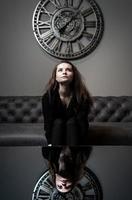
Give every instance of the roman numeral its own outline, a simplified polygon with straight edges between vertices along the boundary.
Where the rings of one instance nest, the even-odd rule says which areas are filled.
[[[64,3],[64,7],[68,7],[68,0],[65,0]]]
[[[81,50],[85,48],[85,47],[82,43],[81,41],[77,40],[78,46],[80,51]]]
[[[51,46],[51,50],[52,48],[55,52],[56,51],[60,52],[61,51],[62,41],[56,38],[55,39],[52,44]]]
[[[41,11],[39,12],[44,13],[46,14],[50,17],[54,14],[50,12],[44,7],[42,7]]]
[[[65,0],[64,3],[64,7],[69,7],[73,6],[73,0]]]
[[[73,52],[72,43],[71,42],[67,42],[67,46],[65,52],[65,53],[70,54],[74,53]]]
[[[73,0],[69,0],[68,3],[69,6],[73,6]]]
[[[84,0],[78,0],[78,6],[77,4],[76,9],[79,9],[83,1]]]
[[[48,187],[44,187],[44,189],[39,191],[39,195],[44,196],[42,195],[48,196],[50,192],[50,189]]]
[[[49,179],[48,178],[45,182],[45,186],[46,184],[47,186],[52,188],[53,186],[53,182]]]
[[[44,29],[51,28],[51,22],[49,21],[44,21],[46,22],[39,20],[38,23],[38,27],[43,29],[44,27]]]
[[[90,15],[94,13],[92,12],[94,12],[92,8],[89,8],[87,9],[83,11],[82,10],[82,14],[85,18],[86,17]]]
[[[84,192],[93,188],[92,184],[89,182],[87,184],[83,185],[82,189]]]
[[[85,21],[84,24],[85,27],[88,28],[95,28],[96,26],[96,21]]]
[[[83,36],[87,38],[89,41],[93,38],[93,34],[89,33],[85,31],[83,32]]]
[[[38,200],[49,200],[50,198],[50,196],[48,195],[39,195],[38,198]]]
[[[46,194],[46,195],[50,193],[50,187],[45,185],[44,183],[44,186],[40,186],[40,189],[39,194],[41,195]]]
[[[56,8],[60,8],[61,6],[61,4],[59,0],[50,0],[51,3],[55,5]]]
[[[53,32],[50,28],[50,30],[42,34],[41,37],[44,41],[45,42],[48,44],[50,42],[51,42],[54,37],[55,37]]]

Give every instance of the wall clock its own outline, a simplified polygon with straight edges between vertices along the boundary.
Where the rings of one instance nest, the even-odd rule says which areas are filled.
[[[85,174],[76,186],[69,192],[65,193],[61,193],[57,191],[53,184],[51,175],[48,170],[43,174],[36,184],[32,195],[32,200],[42,200],[40,199],[49,200],[88,200],[86,199],[95,200],[101,200],[103,199],[102,194],[102,192],[100,184],[97,178],[93,172],[88,168],[86,166],[85,170]]]
[[[93,0],[41,0],[37,5],[34,11],[33,16],[32,22],[33,30],[35,36],[39,44],[45,51],[51,55],[60,59],[76,59],[82,57],[91,53],[97,46],[101,38],[103,33],[104,25],[102,13],[97,3]]]

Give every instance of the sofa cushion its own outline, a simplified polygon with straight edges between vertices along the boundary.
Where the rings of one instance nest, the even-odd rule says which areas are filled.
[[[0,126],[0,145],[3,146],[23,146],[21,145],[28,146],[46,146],[47,144],[43,128],[43,124],[41,123],[1,123]]]
[[[47,146],[47,141],[44,132],[43,127],[43,123],[1,123],[0,126],[0,145],[3,146]],[[87,141],[86,145],[125,145],[132,144],[132,124],[130,123],[90,123],[89,132],[88,132],[86,141]]]
[[[90,123],[90,129],[89,127],[90,132],[89,137],[89,144],[100,145],[131,145],[132,143],[132,123],[126,122],[127,123],[109,122],[105,123],[101,122],[97,122],[93,123]]]

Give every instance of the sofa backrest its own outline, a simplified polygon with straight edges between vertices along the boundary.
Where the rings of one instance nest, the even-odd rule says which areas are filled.
[[[94,102],[89,117],[89,121],[102,122],[132,122],[132,96],[97,96],[93,97]]]
[[[42,96],[5,96],[1,96],[0,99],[0,123],[42,123],[43,121],[42,109],[41,100]],[[117,96],[119,97],[113,96],[109,96],[105,97],[101,96],[94,96],[93,99],[93,106],[91,109],[89,116],[89,121],[92,122],[132,122],[132,97],[130,96]]]
[[[20,123],[43,122],[42,110],[41,105],[41,97],[37,96],[10,96],[8,97],[0,97],[0,122],[4,123],[7,122],[11,123],[14,122]]]

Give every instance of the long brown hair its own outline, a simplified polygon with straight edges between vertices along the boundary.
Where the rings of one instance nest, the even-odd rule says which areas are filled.
[[[49,160],[49,170],[52,177],[53,183],[55,183],[55,175],[56,173],[61,176],[61,177],[70,179],[72,181],[73,185],[75,184],[81,179],[85,172],[85,169],[86,163],[91,153],[92,149],[92,147],[91,146],[78,148],[79,147],[75,147],[63,146],[62,147],[57,147],[56,146],[52,152],[52,156],[49,158],[53,157],[51,158],[53,159]],[[58,149],[58,148],[59,148],[59,152]]]
[[[46,86],[46,90],[48,91],[52,89],[54,90],[58,88],[58,82],[56,80],[56,71],[59,64],[63,63],[67,63],[71,65],[72,66],[73,74],[73,79],[71,83],[71,89],[74,93],[76,97],[78,103],[80,103],[83,98],[84,100],[88,99],[90,104],[92,104],[92,99],[88,90],[85,85],[84,80],[83,81],[82,76],[75,65],[74,66],[71,62],[67,61],[63,60],[65,61],[62,61],[58,64],[57,64],[53,70],[51,77],[48,82]]]

